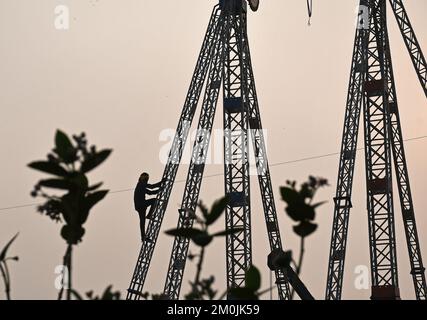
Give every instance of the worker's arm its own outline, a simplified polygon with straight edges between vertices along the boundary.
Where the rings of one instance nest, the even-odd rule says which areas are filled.
[[[147,189],[153,189],[160,188],[163,182],[163,180],[155,184],[147,184]]]
[[[151,190],[147,188],[146,190],[146,194],[151,195],[156,195],[160,190],[161,189]]]

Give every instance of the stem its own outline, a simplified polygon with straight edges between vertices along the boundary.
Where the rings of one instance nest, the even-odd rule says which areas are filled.
[[[63,258],[63,264],[64,268],[62,273],[61,288],[58,295],[58,300],[62,300],[62,298],[64,290],[65,274],[65,270],[67,271],[68,281],[67,286],[68,284],[67,293],[67,300],[71,300],[71,259],[72,245],[68,244],[65,254]]]
[[[305,237],[301,237],[300,246],[300,251],[298,264],[296,266],[296,274],[299,276],[301,272],[303,259],[305,251]],[[291,295],[291,300],[293,300],[295,292],[294,288],[292,288]]]
[[[67,296],[67,300],[71,300],[72,284],[72,245],[69,244],[68,247],[67,252],[68,250],[68,285]]]
[[[200,279],[202,267],[204,259],[205,251],[205,247],[202,247],[201,250],[199,257],[199,260],[197,266],[197,271],[195,276],[194,285],[196,290],[198,291],[198,286],[200,282]]]
[[[3,279],[5,284],[5,288],[6,298],[8,300],[10,300],[10,282],[8,274],[7,266],[5,262],[2,261],[2,263],[0,263],[0,270],[2,274]],[[4,266],[2,265],[3,263],[4,265]]]

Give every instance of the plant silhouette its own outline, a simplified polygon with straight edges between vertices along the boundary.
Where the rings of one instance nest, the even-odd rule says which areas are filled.
[[[262,294],[271,290],[271,288],[261,292],[258,291],[261,287],[261,275],[259,271],[256,267],[252,265],[245,273],[245,287],[232,288],[229,290],[228,295],[229,300],[259,300],[259,298]]]
[[[305,249],[305,238],[314,233],[317,229],[318,225],[314,222],[316,215],[316,209],[326,202],[312,203],[317,190],[328,185],[327,179],[310,176],[307,182],[302,183],[299,190],[297,190],[296,181],[286,181],[287,186],[281,187],[280,190],[282,198],[287,204],[285,211],[290,218],[298,224],[293,227],[294,232],[300,237],[300,250],[298,263],[294,262],[298,277],[301,273],[302,266]],[[292,290],[291,297],[293,298],[294,294],[294,290]]]
[[[214,276],[202,279],[201,275],[207,246],[216,238],[243,231],[241,228],[226,230],[212,234],[209,233],[209,229],[221,216],[223,214],[228,203],[228,197],[224,197],[216,201],[215,201],[210,210],[200,201],[198,204],[199,211],[201,212],[201,217],[192,212],[193,217],[200,228],[187,228],[173,229],[166,231],[166,234],[173,236],[177,236],[187,238],[200,248],[200,252],[196,255],[190,254],[188,259],[193,260],[198,257],[196,272],[194,280],[190,282],[191,290],[184,298],[188,300],[213,300],[218,292],[212,288],[212,286],[215,280]]]
[[[119,291],[112,291],[112,285],[109,285],[104,291],[102,295],[100,296],[95,296],[93,291],[86,292],[85,295],[88,301],[89,300],[121,300],[121,295]],[[78,300],[85,300],[76,290],[72,289],[71,292],[74,297]]]
[[[0,253],[0,270],[4,282],[5,288],[6,299],[9,300],[11,299],[10,293],[11,287],[11,283],[9,269],[7,263],[7,261],[14,260],[12,261],[17,261],[20,259],[16,256],[12,257],[8,257],[7,254],[8,250],[13,242],[14,242],[18,235],[18,232],[6,245],[2,250]]]
[[[108,194],[108,190],[99,190],[103,183],[90,185],[86,174],[96,168],[110,156],[112,150],[108,149],[97,151],[95,146],[88,147],[86,136],[84,133],[72,136],[73,142],[63,131],[57,130],[55,137],[55,148],[47,155],[47,160],[31,162],[28,167],[48,174],[54,177],[41,180],[37,183],[31,193],[32,197],[40,197],[46,199],[44,203],[38,206],[38,212],[47,216],[56,222],[64,223],[61,230],[61,235],[68,245],[63,260],[66,272],[63,272],[62,285],[57,298],[62,299],[64,287],[68,287],[66,299],[71,300],[72,284],[72,254],[73,246],[81,242],[85,232],[83,225],[87,220],[91,209]],[[49,194],[45,189],[52,189],[62,193]],[[68,278],[65,284],[65,274]]]

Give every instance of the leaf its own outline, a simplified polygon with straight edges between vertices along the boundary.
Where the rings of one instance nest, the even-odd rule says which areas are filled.
[[[88,191],[93,191],[99,188],[103,185],[103,182],[99,182],[101,183],[98,183],[94,185],[88,187]]]
[[[18,232],[6,245],[3,249],[0,254],[0,261],[4,261],[6,259],[6,255],[9,248],[14,241],[17,237],[19,234]]]
[[[298,192],[295,190],[288,187],[281,187],[280,190],[281,195],[283,200],[289,205],[293,204],[297,204],[303,202]]]
[[[203,216],[205,220],[206,221],[209,214],[208,209],[203,203],[204,202],[200,201],[199,200],[198,207],[202,213]]]
[[[231,229],[220,231],[222,232],[218,232],[212,235],[214,237],[218,237],[225,236],[233,234],[240,232],[244,230],[242,227],[238,227],[236,228]]]
[[[167,235],[174,236],[182,237],[191,239],[193,237],[204,233],[203,231],[198,229],[192,228],[181,228],[177,229],[172,229],[165,232]]]
[[[314,208],[315,209],[320,206],[326,203],[327,203],[327,201],[324,201],[317,203],[311,206]]]
[[[294,232],[301,237],[303,237],[303,238],[308,236],[315,232],[318,226],[317,224],[312,223],[308,221],[303,221],[298,225],[293,227]]]
[[[303,221],[306,220],[314,220],[315,216],[315,212],[313,207],[307,204],[303,203],[299,204],[295,204],[289,205],[286,209],[286,211],[289,217],[293,220],[297,222]]]
[[[227,205],[229,200],[228,201],[228,197],[224,197],[220,199],[214,202],[214,203],[209,214],[206,219],[206,224],[208,225],[212,225],[222,214],[226,208]]]
[[[66,190],[70,190],[74,188],[75,186],[70,180],[60,179],[47,179],[45,180],[41,180],[39,183],[40,186],[57,189]]]
[[[89,215],[90,210],[108,194],[109,190],[102,190],[95,192],[88,195],[83,199],[83,205],[80,211],[79,212],[79,223],[83,224],[86,222]]]
[[[259,290],[261,286],[261,275],[259,271],[255,266],[251,266],[246,272],[245,279],[246,284],[245,287],[250,289],[255,292]]]
[[[28,163],[28,167],[29,167],[36,170],[41,171],[45,173],[51,174],[62,177],[67,177],[68,173],[65,169],[58,164],[53,162],[45,161],[36,161],[29,164]]]
[[[107,159],[110,155],[112,151],[111,149],[106,149],[94,154],[88,155],[87,157],[83,162],[81,166],[81,170],[84,174],[92,170],[98,166]]]
[[[65,133],[60,130],[56,130],[55,141],[55,147],[54,151],[64,162],[69,163],[70,163],[76,160],[76,150],[73,146],[70,139],[69,138]]]
[[[93,207],[100,201],[108,194],[109,190],[101,190],[92,193],[86,196],[85,201],[86,205],[89,210]]]

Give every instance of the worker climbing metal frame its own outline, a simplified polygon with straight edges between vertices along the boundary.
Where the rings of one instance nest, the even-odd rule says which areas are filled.
[[[400,299],[397,266],[392,187],[392,168],[391,152],[393,157],[412,275],[417,300],[426,300],[426,289],[425,270],[423,264],[416,225],[401,128],[397,98],[392,65],[387,25],[386,0],[360,0],[361,21],[356,33],[348,95],[338,177],[330,252],[326,296],[328,300],[341,300],[350,210],[352,206],[351,200],[360,113],[364,114],[366,175],[367,188],[370,256],[371,263],[372,299]],[[398,0],[389,0],[394,12],[425,94],[426,76],[425,60],[402,2]]]
[[[138,300],[142,298],[142,291],[168,202],[189,130],[191,126],[205,79],[208,79],[198,125],[197,137],[194,143],[191,160],[181,205],[178,211],[178,228],[192,228],[195,217],[194,213],[197,205],[221,83],[223,87],[224,154],[225,193],[229,201],[225,211],[226,230],[240,229],[237,233],[228,234],[226,240],[227,276],[227,288],[243,287],[245,283],[245,273],[252,264],[251,227],[249,175],[249,128],[252,135],[258,176],[271,252],[268,258],[268,266],[275,271],[279,299],[285,300],[290,298],[289,281],[302,299],[314,299],[292,269],[279,263],[284,256],[277,218],[263,134],[247,36],[247,5],[245,0],[221,0],[214,8],[196,68],[178,126],[177,131],[163,176],[165,183],[157,198],[157,205],[147,231],[147,238],[152,241],[143,243],[128,291],[127,299]],[[182,283],[188,253],[189,241],[186,237],[175,237],[164,289],[164,296],[170,299],[178,299]],[[251,9],[256,10],[259,2],[251,0]]]

